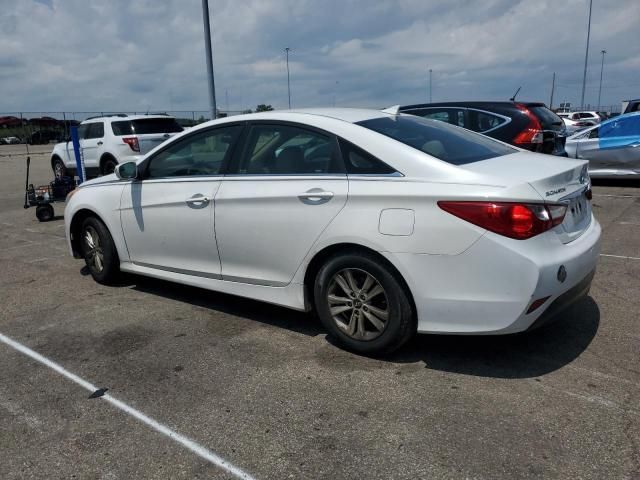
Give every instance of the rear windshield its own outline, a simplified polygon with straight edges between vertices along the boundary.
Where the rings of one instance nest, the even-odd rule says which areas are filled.
[[[541,123],[543,127],[559,126],[563,125],[562,119],[557,115],[549,109],[543,106],[537,106],[533,107],[528,107],[531,112],[538,118]]]
[[[119,121],[112,122],[112,128],[114,135],[119,136],[124,135],[139,134],[172,133],[181,132],[183,129],[174,118],[150,118],[146,119]]]
[[[359,125],[389,137],[446,162],[456,165],[467,164],[517,152],[518,151],[483,135],[439,121],[426,119],[410,115],[399,115],[392,117],[384,117],[358,122]]]

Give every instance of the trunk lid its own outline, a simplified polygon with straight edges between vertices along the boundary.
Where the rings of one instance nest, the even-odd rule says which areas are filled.
[[[563,243],[568,243],[581,235],[589,225],[591,220],[591,205],[586,195],[590,187],[590,182],[588,174],[588,162],[560,157],[523,152],[490,159],[461,166],[461,168],[491,177],[498,183],[507,187],[512,187],[526,183],[534,189],[545,203],[563,203],[567,205],[567,211],[563,223],[553,230],[559,235]],[[540,199],[529,198],[524,200],[540,202]]]

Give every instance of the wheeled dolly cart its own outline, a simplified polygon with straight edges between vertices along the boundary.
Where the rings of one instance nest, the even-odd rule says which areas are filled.
[[[25,188],[25,197],[24,208],[36,207],[36,216],[40,222],[51,221],[54,217],[54,210],[52,203],[65,201],[68,193],[75,189],[77,185],[75,179],[68,177],[56,178],[47,185],[41,185],[37,187],[29,183],[30,157],[27,157],[27,170]]]

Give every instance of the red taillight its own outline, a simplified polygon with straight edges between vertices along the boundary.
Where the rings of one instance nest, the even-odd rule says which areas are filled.
[[[131,149],[136,152],[139,152],[140,150],[138,139],[137,137],[123,137],[122,139],[124,143],[128,144]]]
[[[544,232],[563,222],[567,207],[563,204],[554,204],[546,205],[503,202],[467,201],[439,201],[438,204],[440,208],[460,218],[480,227],[511,238],[522,240],[527,239]]]
[[[537,117],[531,113],[531,112],[524,104],[516,104],[516,107],[528,117],[529,121],[528,125],[513,139],[513,144],[539,144],[543,143],[543,132],[542,127]]]

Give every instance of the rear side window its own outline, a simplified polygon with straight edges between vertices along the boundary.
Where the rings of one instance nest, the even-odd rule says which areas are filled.
[[[486,132],[494,129],[506,123],[507,119],[488,112],[475,110],[469,110],[470,125],[470,129],[479,132]]]
[[[360,148],[345,140],[341,139],[339,141],[341,153],[344,160],[345,166],[348,174],[373,175],[389,175],[397,172],[385,163]]]
[[[344,173],[342,165],[334,147],[335,141],[328,135],[294,126],[281,124],[253,125],[248,135],[239,173],[253,175],[307,175],[337,173]]]
[[[450,164],[459,165],[471,163],[517,152],[517,150],[507,146],[488,137],[441,122],[421,118],[413,116],[398,115],[391,117],[384,117],[358,122],[359,125],[391,138]]]
[[[150,118],[146,119],[142,119],[121,121],[116,121],[111,124],[114,135],[119,136],[137,134],[171,133],[181,132],[183,129],[174,118]]]

